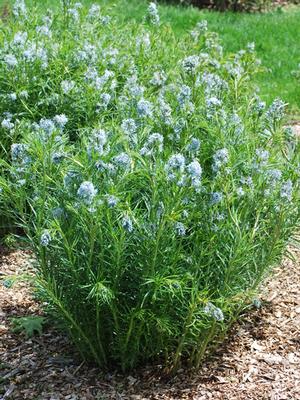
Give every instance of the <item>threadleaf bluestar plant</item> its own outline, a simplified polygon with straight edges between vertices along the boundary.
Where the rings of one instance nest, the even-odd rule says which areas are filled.
[[[278,99],[268,107],[259,98],[252,78],[259,68],[252,45],[234,55],[225,53],[217,34],[209,31],[205,21],[201,21],[192,31],[178,38],[170,27],[159,21],[159,10],[153,2],[145,12],[143,23],[119,21],[106,15],[105,5],[80,6],[70,1],[63,10],[50,10],[44,17],[32,7],[27,13],[24,1],[18,1],[0,33],[1,54],[0,61],[0,142],[0,214],[24,231],[36,257],[36,280],[47,305],[53,308],[81,357],[87,362],[97,363],[102,369],[119,368],[125,371],[150,362],[163,364],[168,371],[178,369],[182,364],[199,367],[206,354],[218,345],[241,312],[247,312],[261,283],[273,266],[278,265],[289,241],[299,229],[299,141],[282,124],[285,103]]]

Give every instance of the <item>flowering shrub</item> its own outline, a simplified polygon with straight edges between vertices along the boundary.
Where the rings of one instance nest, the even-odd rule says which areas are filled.
[[[198,367],[206,352],[218,343],[243,309],[248,306],[254,293],[271,266],[278,263],[288,241],[299,222],[299,144],[288,129],[281,128],[285,104],[277,98],[268,108],[251,86],[251,76],[258,68],[253,45],[234,55],[224,56],[217,34],[209,32],[204,21],[178,41],[168,26],[161,25],[157,8],[151,3],[144,25],[130,24],[122,27],[101,12],[97,5],[88,10],[77,3],[62,13],[49,13],[39,21],[35,13],[26,14],[24,3],[19,1],[18,12],[5,31],[6,42],[1,54],[1,75],[9,73],[1,105],[3,114],[2,130],[5,173],[0,181],[2,204],[9,205],[33,246],[38,260],[37,277],[42,291],[61,319],[83,358],[95,361],[102,367],[119,366],[124,370],[150,360],[159,360],[174,370],[185,360]]]

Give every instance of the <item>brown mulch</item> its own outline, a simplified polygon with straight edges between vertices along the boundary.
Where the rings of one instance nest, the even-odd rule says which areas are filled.
[[[243,317],[228,340],[217,352],[197,373],[180,370],[175,378],[167,378],[162,374],[159,366],[145,368],[126,376],[116,373],[108,374],[81,362],[65,336],[46,325],[42,334],[27,340],[23,334],[12,332],[11,317],[41,314],[40,306],[31,296],[30,286],[28,282],[17,282],[11,288],[0,285],[0,399],[31,400],[82,400],[99,399],[140,400],[144,399],[169,400],[191,399],[196,400],[216,399],[229,400],[245,399],[300,400],[300,251],[293,250],[296,261],[285,260],[281,266],[275,269],[273,277],[265,285],[262,291],[262,307],[254,310]],[[7,275],[18,275],[31,272],[31,254],[24,251],[8,251],[0,247],[0,279]]]

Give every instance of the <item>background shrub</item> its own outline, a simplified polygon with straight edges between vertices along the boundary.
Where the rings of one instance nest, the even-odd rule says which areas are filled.
[[[241,311],[248,307],[256,289],[270,268],[279,262],[288,241],[299,223],[299,145],[289,129],[281,128],[285,104],[277,98],[268,109],[251,84],[251,77],[259,67],[252,44],[234,55],[224,55],[218,36],[208,31],[204,20],[193,31],[177,40],[169,26],[161,26],[156,6],[151,3],[145,23],[122,26],[102,13],[97,5],[88,9],[74,4],[62,12],[50,12],[40,20],[34,10],[28,13],[20,0],[14,17],[3,30],[3,49],[1,55],[1,77],[9,72],[9,81],[2,84],[4,122],[1,133],[3,173],[0,182],[2,208],[13,214],[26,233],[38,259],[37,277],[40,290],[61,319],[83,358],[97,362],[102,367],[120,366],[124,371],[149,360],[159,360],[170,369],[175,369],[185,360],[198,367],[206,351],[220,342]],[[19,96],[24,89],[27,96]]]
[[[272,9],[283,5],[280,2],[272,0],[176,0],[172,0],[169,2],[184,5],[192,5],[201,8],[205,8],[216,9],[220,11],[230,10],[235,12],[239,11],[254,12],[264,11]],[[294,1],[290,3],[295,3]]]

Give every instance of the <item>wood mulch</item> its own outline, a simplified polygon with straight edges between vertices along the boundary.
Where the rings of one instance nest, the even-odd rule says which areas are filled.
[[[196,400],[217,399],[228,400],[247,399],[296,400],[300,398],[300,251],[293,250],[295,261],[285,260],[280,267],[276,268],[272,277],[262,288],[262,306],[243,316],[242,320],[234,329],[231,336],[210,360],[206,362],[198,372],[179,371],[176,377],[168,378],[163,375],[159,366],[145,368],[126,376],[116,373],[104,373],[81,362],[66,337],[49,326],[45,326],[42,335],[28,339],[21,333],[12,332],[11,317],[42,314],[41,307],[32,297],[29,283],[18,281],[10,288],[5,282],[4,276],[30,273],[31,255],[25,251],[9,251],[2,248],[0,252],[0,279],[2,283],[0,287],[0,399],[31,400],[84,400],[97,399],[140,400],[144,399],[169,400],[191,399]]]

